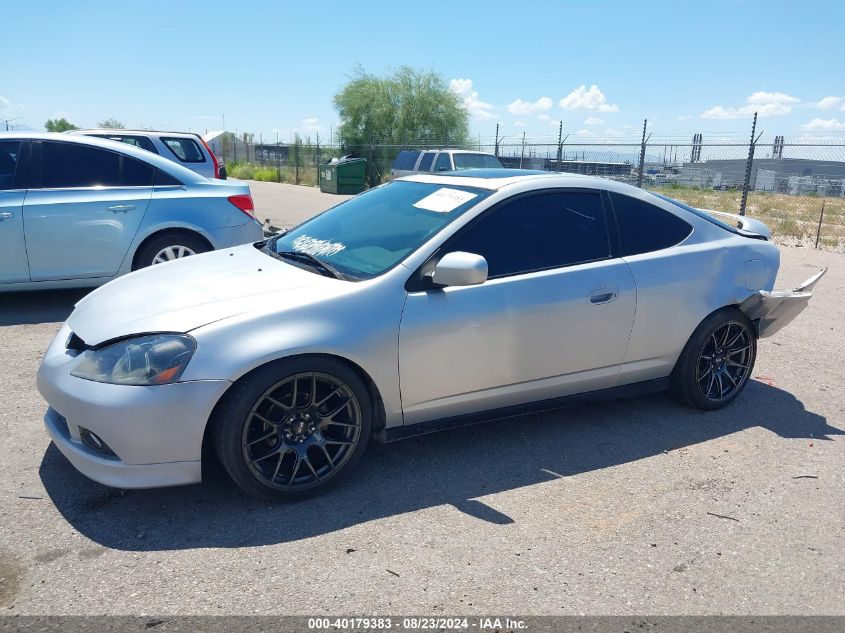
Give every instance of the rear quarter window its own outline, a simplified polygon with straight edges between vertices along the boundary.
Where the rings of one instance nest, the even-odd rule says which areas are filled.
[[[616,193],[609,193],[616,218],[620,236],[621,256],[627,256],[656,251],[677,245],[691,234],[693,227],[673,214],[641,200]]]
[[[200,163],[205,162],[205,158],[198,144],[194,139],[188,138],[184,138],[162,137],[162,141],[165,145],[181,162],[190,163]]]

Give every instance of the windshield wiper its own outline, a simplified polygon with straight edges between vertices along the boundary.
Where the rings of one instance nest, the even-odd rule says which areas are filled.
[[[285,258],[309,264],[318,269],[322,272],[327,273],[337,279],[345,280],[346,276],[331,265],[324,261],[308,253],[297,251],[275,251],[269,248],[269,252],[281,258]]]

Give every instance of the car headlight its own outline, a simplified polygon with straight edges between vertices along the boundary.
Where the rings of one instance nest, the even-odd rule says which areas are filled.
[[[191,336],[175,334],[152,334],[124,340],[100,349],[91,351],[80,364],[70,373],[75,376],[98,382],[126,385],[157,385],[173,383],[179,379],[196,349],[196,342]]]

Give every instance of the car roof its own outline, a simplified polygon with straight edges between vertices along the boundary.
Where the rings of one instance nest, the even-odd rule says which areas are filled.
[[[402,177],[396,180],[437,184],[465,186],[491,190],[497,190],[507,186],[533,180],[544,181],[548,186],[573,187],[612,188],[611,181],[606,179],[582,175],[533,170],[510,169],[506,168],[489,169],[470,169],[458,171],[416,174]]]
[[[67,132],[68,134],[85,135],[99,134],[122,135],[163,135],[179,137],[188,137],[196,139],[199,135],[198,133],[169,131],[129,129],[119,128],[93,128],[91,129],[81,129],[71,130]]]
[[[478,154],[494,156],[492,153],[474,150],[469,150],[450,148],[416,148],[412,149],[401,150],[404,152],[442,152],[454,154]]]
[[[172,175],[185,183],[194,183],[207,181],[207,178],[168,159],[143,149],[137,148],[125,143],[81,134],[73,134],[45,132],[0,132],[0,140],[10,139],[23,140],[45,140],[79,144],[102,148],[128,155],[150,164]]]

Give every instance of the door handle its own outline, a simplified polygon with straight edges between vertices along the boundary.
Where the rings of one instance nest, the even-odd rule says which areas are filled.
[[[108,207],[108,211],[110,211],[115,213],[124,212],[124,213],[135,209],[135,205],[123,204],[119,204]]]
[[[618,288],[612,284],[607,285],[594,289],[588,296],[588,302],[595,305],[602,304],[613,302],[618,296]]]
[[[14,217],[14,214],[10,212],[0,212],[0,220],[9,219]]]

